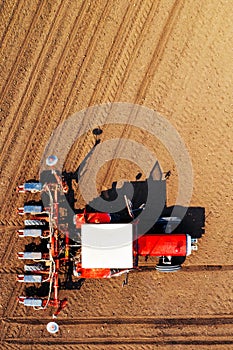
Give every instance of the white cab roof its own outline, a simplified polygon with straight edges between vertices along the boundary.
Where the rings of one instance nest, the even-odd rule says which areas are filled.
[[[133,230],[131,224],[84,224],[81,228],[82,252],[82,268],[112,268],[127,269],[133,267]]]

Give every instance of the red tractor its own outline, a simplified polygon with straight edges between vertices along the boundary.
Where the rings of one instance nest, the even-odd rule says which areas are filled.
[[[180,233],[172,233],[172,225],[180,221],[179,217],[171,217],[161,216],[157,222],[161,227],[165,224],[169,228],[165,234],[161,228],[161,233],[148,232],[144,234],[138,230],[139,219],[132,222],[121,221],[121,216],[116,217],[110,213],[89,211],[85,208],[74,215],[73,222],[73,230],[76,238],[70,234],[70,227],[66,222],[62,210],[62,205],[59,201],[60,194],[67,193],[67,185],[64,180],[56,171],[52,170],[52,175],[55,179],[49,183],[26,183],[18,187],[18,192],[39,192],[46,195],[49,200],[47,205],[39,205],[35,203],[25,204],[24,207],[18,209],[19,214],[25,216],[25,228],[18,231],[19,237],[30,237],[45,244],[41,250],[35,244],[33,251],[18,252],[18,258],[32,262],[24,266],[25,274],[18,275],[18,282],[41,284],[47,282],[49,285],[47,298],[20,296],[18,299],[21,304],[39,309],[44,309],[49,306],[55,307],[56,311],[52,314],[56,317],[67,304],[67,299],[60,300],[59,295],[61,268],[67,265],[72,266],[73,279],[77,281],[89,278],[110,278],[126,274],[124,285],[127,281],[129,271],[142,271],[141,258],[157,257],[157,263],[155,267],[158,271],[171,272],[179,270],[186,256],[190,255],[193,250],[197,250],[197,239],[193,238],[188,234]],[[134,218],[135,212],[139,212],[145,209],[144,203],[134,211],[132,205],[125,195],[125,201],[129,219]]]

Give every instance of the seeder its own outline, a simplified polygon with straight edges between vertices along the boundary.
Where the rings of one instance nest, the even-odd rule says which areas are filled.
[[[40,242],[44,243],[42,251],[38,251],[40,245],[35,245],[34,251],[18,252],[18,259],[32,261],[24,266],[25,274],[18,275],[17,280],[21,283],[44,284],[46,281],[49,285],[47,298],[21,296],[17,299],[22,305],[32,307],[36,310],[52,307],[56,309],[52,317],[56,317],[67,304],[67,299],[60,299],[59,294],[61,271],[64,266],[72,266],[72,277],[77,281],[89,278],[111,278],[125,274],[126,277],[123,284],[127,283],[129,272],[142,270],[141,257],[157,257],[156,271],[173,272],[181,268],[181,263],[193,250],[197,250],[197,239],[192,238],[189,234],[179,233],[172,233],[172,225],[180,222],[179,217],[160,217],[156,222],[162,230],[158,233],[148,232],[144,234],[138,231],[139,220],[135,219],[138,213],[146,209],[145,203],[133,210],[131,201],[125,196],[126,210],[128,214],[128,223],[123,216],[109,213],[97,212],[88,212],[85,208],[74,215],[72,225],[72,237],[70,233],[71,223],[67,224],[66,219],[62,213],[61,195],[66,194],[69,189],[64,179],[52,168],[50,177],[52,182],[29,182],[18,187],[18,192],[25,193],[35,193],[39,192],[47,197],[48,205],[33,203],[27,204],[17,210],[19,214],[26,217],[24,221],[25,228],[17,231],[19,237],[30,237]],[[56,160],[56,156],[51,156],[47,164],[53,166]],[[163,229],[165,225],[167,227],[166,234]]]

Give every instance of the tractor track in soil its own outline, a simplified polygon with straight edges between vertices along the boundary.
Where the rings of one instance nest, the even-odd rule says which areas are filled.
[[[57,346],[62,345],[76,345],[80,344],[97,345],[143,345],[182,345],[188,345],[196,346],[205,345],[233,345],[233,340],[229,340],[229,336],[202,336],[198,337],[194,334],[195,335],[189,337],[180,335],[168,337],[156,337],[152,335],[151,337],[130,338],[120,337],[94,337],[90,338],[86,337],[73,337],[69,340],[70,339],[55,338],[45,338],[42,340],[38,338],[34,339],[22,338],[10,338],[3,340],[7,344],[32,344],[45,345],[52,344]]]
[[[45,337],[33,338],[33,332],[25,336],[27,325],[31,330],[34,326],[46,324],[51,319],[42,317],[38,320],[34,318],[27,318],[23,320],[14,317],[8,318],[0,318],[6,330],[11,326],[13,328],[18,326],[24,327],[24,331],[22,335],[17,329],[18,336],[3,339],[6,344],[36,344],[41,345],[54,344],[58,345],[87,344],[100,344],[104,345],[115,344],[138,344],[145,345],[150,344],[157,345],[164,344],[199,345],[210,345],[233,344],[233,340],[228,337],[231,335],[231,326],[233,317],[228,315],[210,315],[212,316],[194,317],[190,316],[178,317],[134,317],[114,318],[110,317],[69,319],[59,320],[59,324],[63,329],[63,335],[66,334],[68,326],[70,337]],[[130,335],[127,337],[117,336],[118,331],[122,331],[123,328],[125,333]],[[96,336],[95,331],[102,326],[102,336]],[[86,336],[76,336],[77,325],[80,333],[86,333]],[[202,326],[207,327],[208,331],[204,336],[202,333]],[[139,330],[137,335],[132,334],[132,328]],[[221,335],[218,331],[224,327],[225,333]],[[142,332],[145,328],[147,332],[147,336]],[[103,328],[108,329],[108,334]]]
[[[221,3],[220,3],[214,8],[213,12],[210,12],[209,22],[208,27],[207,25],[205,29],[206,40],[205,47],[201,50],[199,47],[194,53],[193,51],[192,60],[192,67],[198,66],[201,57],[208,46],[214,39],[215,41],[215,35],[212,31],[211,29],[213,26],[217,26],[220,21],[220,19],[224,17],[224,13],[222,14],[223,9],[221,5]],[[163,99],[161,101],[159,105],[159,107],[163,104],[166,99],[169,89],[168,90],[169,85],[172,81],[170,80],[164,87]],[[192,93],[189,97],[190,102],[191,101],[195,101],[196,97],[199,93],[198,88],[194,88],[194,89]],[[185,107],[185,114],[188,118],[191,114],[192,116],[192,111],[186,106]],[[198,15],[200,8],[196,10],[197,16],[197,17],[193,17],[192,19],[194,26],[198,20]],[[181,53],[181,58],[185,51],[182,51],[188,48],[187,43],[188,45],[189,39],[187,36],[187,40]],[[216,138],[220,137],[221,132],[217,129],[213,131],[216,133]],[[182,125],[179,120],[176,125],[182,129]]]
[[[52,338],[43,341],[37,340],[27,340],[27,338],[22,339],[18,338],[12,339],[6,339],[5,342],[7,344],[21,344],[28,345],[32,344],[41,345],[61,346],[64,348],[65,345],[69,345],[69,350],[72,345],[84,344],[93,345],[113,345],[120,345],[124,346],[129,345],[138,345],[142,346],[155,345],[159,345],[163,346],[168,345],[190,345],[194,346],[207,345],[214,345],[212,346],[221,345],[232,345],[233,341],[226,337],[221,339],[218,337],[215,339],[212,338],[208,340],[207,337],[203,336],[202,339],[195,340],[193,339],[189,340],[179,339],[175,340],[174,337],[172,339],[168,340],[161,338],[161,340],[155,340],[152,336],[151,340],[146,337],[142,337],[139,339],[131,338],[110,338],[108,340],[101,338],[94,338],[90,339],[84,338],[72,338],[72,340],[65,339],[63,340],[59,340]]]
[[[90,106],[105,99],[112,101],[116,101],[116,93],[122,85],[122,80],[128,72],[139,49],[142,43],[144,36],[150,25],[157,8],[157,3],[153,1],[139,2],[138,8],[134,9],[131,17],[130,10],[126,18],[122,19],[122,24],[116,36],[111,49],[110,50],[110,54],[107,58],[102,69],[102,72],[109,71],[109,79],[106,79],[103,74],[101,79],[98,81],[93,93],[88,104]],[[98,91],[102,93],[99,95]],[[112,64],[113,60],[115,64]]]
[[[35,119],[36,120],[33,126],[31,134],[24,150],[22,158],[20,159],[20,163],[18,168],[14,175],[13,181],[11,182],[6,190],[6,193],[11,193],[15,187],[16,179],[19,178],[19,173],[24,173],[22,166],[26,167],[25,160],[28,156],[27,163],[27,167],[29,163],[32,164],[34,159],[34,155],[31,148],[35,147],[31,144],[34,142],[34,137],[37,137],[37,135],[43,135],[43,133],[39,131],[47,128],[46,127],[49,123],[49,118],[44,120],[44,114],[46,107],[49,102],[49,99],[53,92],[53,88],[55,87],[60,67],[63,65],[66,58],[68,49],[68,45],[72,45],[72,42],[75,38],[77,34],[79,28],[76,24],[76,20],[75,20],[69,39],[66,44],[63,50],[58,64],[50,85],[50,93],[46,97],[41,110],[40,117]],[[89,5],[84,1],[81,12],[76,18],[81,22],[82,18],[84,17]],[[17,135],[16,125],[20,125],[20,122],[17,123],[17,119],[16,117],[14,127],[12,128],[11,135]],[[8,144],[5,149],[11,144],[13,136],[12,137],[8,136]],[[4,216],[5,204],[4,202],[2,206],[2,212]],[[8,157],[8,153],[6,151],[2,156]],[[82,28],[84,34],[87,30],[87,28]],[[4,160],[0,158],[0,163]],[[88,28],[89,23],[87,23]],[[61,119],[57,122],[59,123]],[[23,175],[21,178],[25,176]],[[26,90],[25,93],[26,96]]]
[[[144,76],[134,102],[136,104],[142,104],[147,90],[151,82],[151,78],[153,77],[156,70],[162,59],[168,41],[171,33],[178,19],[180,13],[184,5],[183,0],[176,0],[173,5],[169,14],[168,18],[162,31],[162,34],[157,45],[156,46],[152,56],[152,58],[149,64],[145,75]]]
[[[150,316],[146,316],[114,317],[100,316],[96,317],[92,317],[64,318],[59,319],[59,325],[86,325],[111,324],[116,325],[151,324],[156,326],[160,325],[172,327],[181,325],[188,326],[213,325],[232,324],[233,320],[233,315],[203,315],[195,317],[190,315],[178,316],[162,316],[158,317]],[[9,323],[35,325],[45,324],[52,319],[49,317],[42,317],[39,319],[35,317],[27,316],[24,318],[18,316],[12,317],[5,316],[1,317],[0,316],[0,320]]]

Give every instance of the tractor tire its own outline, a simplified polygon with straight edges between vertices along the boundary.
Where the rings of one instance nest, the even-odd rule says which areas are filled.
[[[157,271],[162,272],[175,272],[181,269],[181,265],[157,265],[156,268]]]

